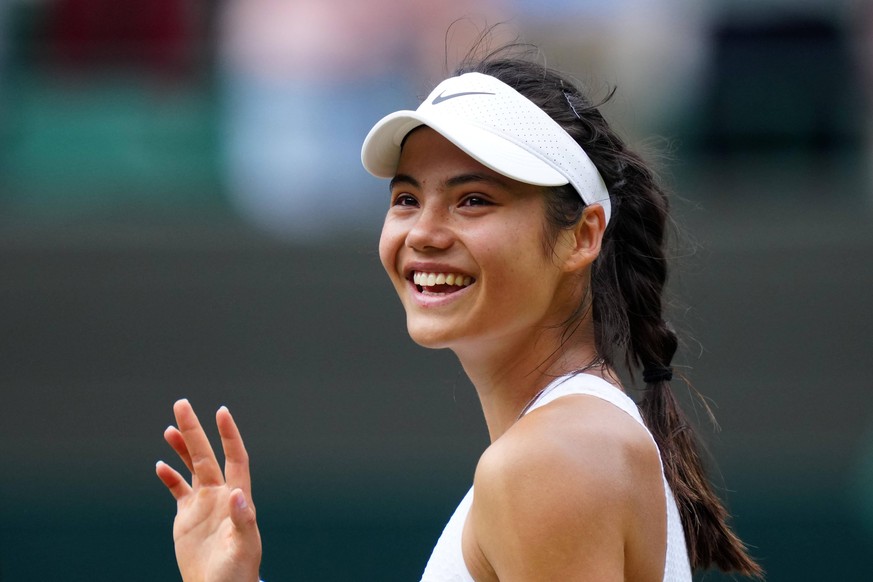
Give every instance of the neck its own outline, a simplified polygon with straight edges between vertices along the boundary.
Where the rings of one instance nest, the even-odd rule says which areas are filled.
[[[593,340],[593,328],[589,327],[582,326],[562,340],[562,329],[547,329],[538,334],[530,334],[508,341],[505,337],[494,343],[500,345],[500,349],[489,349],[486,342],[479,342],[474,346],[454,348],[466,373],[477,390],[492,443],[508,430],[518,419],[526,408],[547,385],[557,377],[588,367],[598,360]],[[591,373],[599,374],[604,373],[600,366],[594,366]]]

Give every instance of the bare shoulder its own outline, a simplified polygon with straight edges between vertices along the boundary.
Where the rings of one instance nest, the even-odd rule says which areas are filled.
[[[638,479],[650,475],[660,478],[660,466],[657,449],[647,431],[635,420],[616,406],[593,396],[574,395],[564,397],[523,417],[484,453],[477,468],[476,486],[507,487],[509,492],[529,486],[543,491],[543,478],[563,483],[577,496],[596,500],[625,495],[638,489]]]
[[[524,580],[541,578],[547,572],[556,579],[574,580],[585,575],[599,579],[624,579],[627,566],[626,553],[640,535],[640,527],[652,527],[656,537],[664,522],[664,493],[657,449],[645,429],[621,409],[594,396],[574,395],[561,398],[525,416],[488,448],[478,464],[474,481],[475,493],[469,529],[479,549],[501,579],[499,568],[507,577]]]

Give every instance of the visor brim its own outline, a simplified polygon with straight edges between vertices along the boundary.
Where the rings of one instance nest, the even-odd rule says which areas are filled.
[[[377,177],[390,178],[394,176],[399,162],[403,140],[412,130],[423,125],[432,128],[472,158],[499,174],[524,183],[543,186],[558,186],[568,184],[569,180],[548,163],[505,137],[466,121],[408,110],[393,113],[383,118],[371,129],[362,146],[362,163],[369,172]]]

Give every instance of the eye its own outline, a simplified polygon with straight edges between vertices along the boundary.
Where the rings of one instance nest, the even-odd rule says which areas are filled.
[[[483,196],[474,194],[466,197],[461,201],[461,206],[485,206],[492,205],[492,202]]]
[[[392,202],[392,206],[403,206],[414,207],[418,206],[418,202],[412,195],[405,193],[395,195]]]

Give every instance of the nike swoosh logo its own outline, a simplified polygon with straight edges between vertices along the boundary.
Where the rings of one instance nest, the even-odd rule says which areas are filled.
[[[472,95],[494,95],[494,93],[488,92],[463,92],[446,95],[444,90],[442,93],[433,99],[432,104],[436,105],[445,101],[458,97]]]

